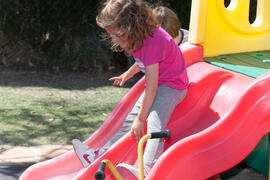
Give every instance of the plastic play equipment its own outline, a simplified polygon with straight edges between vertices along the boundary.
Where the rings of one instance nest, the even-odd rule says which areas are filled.
[[[51,179],[55,180],[60,179],[94,179],[94,175],[99,166],[100,162],[105,159],[110,160],[114,166],[121,162],[126,162],[135,163],[137,156],[137,145],[135,141],[131,141],[128,135],[120,139],[118,142],[117,142],[99,158],[87,168],[84,168],[78,158],[73,151],[68,152],[56,158],[36,164],[30,167],[24,172],[20,178],[20,180],[37,180],[35,179],[44,180]],[[143,91],[145,86],[144,83],[144,79],[142,79],[135,84],[125,96],[124,96],[98,130],[93,133],[84,143],[94,148],[98,148],[103,146],[120,128],[128,113],[132,108]],[[185,45],[181,47],[183,53],[186,59],[190,59],[188,60],[187,65],[195,64],[197,62],[203,60],[203,50],[202,46],[198,45],[185,44]],[[106,179],[110,179],[111,175],[109,171],[105,170],[106,175]],[[213,81],[214,76],[211,76],[212,80]],[[174,131],[178,129],[174,127]]]
[[[225,6],[224,0],[195,0],[192,5],[192,13],[190,27],[190,42],[203,45],[205,51],[204,55],[207,62],[219,67],[246,75],[253,78],[257,78],[262,75],[270,71],[270,23],[270,1],[266,0],[257,1],[257,8],[255,22],[250,22],[249,18],[251,1],[245,0],[231,0],[229,5]],[[269,177],[270,147],[270,135],[266,134],[258,144],[254,151],[245,159],[244,163],[263,173],[265,177]]]
[[[270,74],[268,66],[264,66],[248,72],[257,72],[256,76],[247,76],[246,71],[254,66],[246,61],[254,61],[241,54],[235,58],[241,61],[237,63],[229,57],[225,59],[219,59],[224,54],[258,51],[253,54],[263,54],[260,59],[264,65],[268,64],[268,53],[270,49],[270,13],[270,2],[266,0],[258,0],[257,18],[253,24],[249,24],[248,17],[248,0],[231,0],[231,4],[226,8],[223,0],[193,0],[192,5],[190,32],[190,42],[199,45],[186,44],[182,45],[181,49],[185,57],[190,84],[186,99],[178,105],[173,113],[167,128],[171,130],[171,139],[165,143],[165,151],[155,164],[146,178],[148,180],[156,180],[161,179],[172,180],[176,179],[191,180],[206,179],[216,174],[226,171],[245,159],[256,146],[263,136],[267,135],[270,131]],[[74,179],[79,180],[94,179],[94,175],[103,159],[108,159],[115,166],[119,163],[125,162],[131,164],[135,164],[137,160],[137,144],[126,135],[117,142],[100,157],[88,167],[84,168],[73,151],[67,153],[53,159],[33,165],[22,174],[19,180],[47,180]],[[87,139],[84,143],[94,148],[102,147],[120,128],[127,115],[144,89],[144,79],[142,79],[125,95],[99,129]],[[105,168],[106,180],[114,179],[110,171]],[[260,69],[264,69],[263,73],[257,73]],[[206,62],[202,61],[204,57],[208,57]],[[212,55],[221,55],[217,57]]]
[[[230,168],[243,160],[254,148],[263,135],[269,132],[270,128],[270,106],[269,101],[270,75],[266,74],[255,80],[249,77],[219,68],[205,62],[196,62],[188,67],[188,73],[191,83],[186,99],[178,106],[174,112],[168,125],[172,135],[171,140],[166,143],[165,147],[166,151],[159,159],[146,179],[175,179],[205,179]],[[35,179],[94,179],[94,175],[100,163],[104,159],[108,159],[115,165],[122,162],[127,162],[134,165],[136,158],[136,149],[137,144],[129,139],[128,135],[121,139],[116,143],[98,159],[87,168],[83,168],[73,151],[63,155],[57,158],[34,165],[24,172],[21,178],[30,180]],[[137,93],[141,93],[144,87],[144,81],[140,80],[120,102],[110,116],[104,123],[85,143],[95,148],[101,146],[106,142],[107,134],[112,135],[118,129],[113,129],[109,130],[112,126],[120,128],[121,122],[127,114],[128,110],[139,96]],[[107,179],[113,179],[111,173],[105,169]],[[194,51],[200,50],[200,46],[194,46]]]
[[[171,134],[169,130],[166,130],[162,132],[154,132],[144,135],[140,140],[138,146],[138,160],[139,176],[139,180],[144,180],[144,172],[143,155],[143,150],[144,150],[143,148],[145,143],[148,139],[161,138],[167,138],[167,139],[171,138]]]
[[[114,166],[111,161],[106,159],[107,160],[102,160],[102,162],[100,164],[98,169],[95,174],[95,179],[98,180],[104,180],[106,176],[105,175],[104,170],[105,172],[106,165],[107,165],[112,174],[116,180],[123,180],[122,176],[120,174]]]
[[[143,156],[144,146],[145,142],[149,139],[160,138],[167,138],[167,139],[171,137],[171,134],[169,130],[164,130],[166,131],[148,133],[141,138],[138,145],[138,163],[139,175],[138,173],[139,180],[144,180],[144,171]],[[104,173],[106,165],[107,165],[116,180],[120,180],[124,179],[122,177],[113,165],[110,160],[102,160],[96,173],[95,172],[95,176],[96,180],[104,180],[105,178],[105,173]]]
[[[219,55],[252,51],[258,51],[269,50],[270,28],[270,0],[258,0],[257,9],[257,15],[255,21],[251,24],[249,21],[249,12],[250,0],[232,0],[227,8],[224,6],[224,0],[192,0],[192,13],[190,21],[190,31],[189,42],[203,45],[206,57]]]

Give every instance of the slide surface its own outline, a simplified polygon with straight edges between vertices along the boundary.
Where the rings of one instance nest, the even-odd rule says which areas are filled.
[[[185,110],[185,106],[188,107],[191,99],[186,99],[187,101],[177,110],[172,118],[168,128],[173,130],[172,137],[177,138],[172,146],[168,145],[168,149],[159,159],[146,179],[185,179],[189,180],[206,179],[214,175],[225,171],[233,167],[239,163],[254,149],[256,145],[264,135],[270,132],[270,72],[256,79],[252,79],[242,75],[223,70],[221,71],[228,72],[216,78],[216,81],[207,83],[208,85],[199,89],[203,92],[201,96],[189,110]],[[197,72],[201,69],[208,69],[209,64],[203,63],[197,63],[190,68],[190,74],[192,69]],[[195,92],[188,98],[194,98]]]
[[[243,160],[253,149],[262,137],[270,131],[270,73],[266,74],[256,79],[254,79],[219,68],[204,62],[197,62],[202,60],[202,48],[199,46],[187,45],[182,47],[183,54],[188,61],[188,74],[191,82],[187,96],[183,102],[177,106],[168,125],[168,129],[171,130],[172,138],[166,142],[165,151],[154,166],[146,179],[185,179],[192,180],[205,179],[219,173],[231,168]],[[115,165],[119,163],[124,162],[131,164],[135,164],[137,159],[137,144],[126,135],[117,142],[106,152],[87,168],[83,168],[76,155],[71,151],[59,157],[32,166],[24,172],[20,178],[21,180],[48,179],[54,180],[59,179],[94,179],[94,174],[103,159],[108,159]],[[84,142],[94,148],[102,147],[121,126],[125,118],[144,89],[144,81],[142,78],[118,104],[114,110],[99,129]],[[106,179],[114,179],[108,169],[105,169]]]

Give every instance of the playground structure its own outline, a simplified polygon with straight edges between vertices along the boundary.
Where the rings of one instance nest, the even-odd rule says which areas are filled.
[[[256,19],[253,24],[249,23],[248,17],[249,13],[249,0],[231,0],[230,5],[226,8],[223,0],[193,0],[192,4],[189,42],[180,47],[186,60],[187,70],[190,81],[190,86],[187,96],[183,102],[177,106],[167,127],[171,132],[171,139],[165,143],[165,151],[155,164],[146,178],[147,180],[168,179],[184,179],[191,180],[206,179],[216,174],[226,171],[244,160],[256,146],[262,137],[266,137],[266,144],[269,154],[270,109],[270,0],[258,0]],[[94,179],[94,175],[101,161],[108,158],[114,166],[122,162],[133,164],[137,161],[137,144],[126,135],[117,142],[100,157],[88,167],[84,169],[73,150],[54,159],[33,165],[22,174],[21,180],[49,179],[53,180],[68,179],[82,180],[87,179]],[[87,139],[84,143],[94,148],[102,147],[120,128],[127,115],[144,89],[144,79],[141,79],[123,98],[98,130]],[[114,179],[110,171],[105,169],[106,179]]]

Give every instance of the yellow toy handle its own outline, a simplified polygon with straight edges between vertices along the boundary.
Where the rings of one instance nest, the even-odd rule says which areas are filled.
[[[144,172],[143,155],[143,148],[144,144],[148,139],[161,138],[170,138],[171,136],[171,134],[169,130],[164,130],[166,131],[156,132],[150,133],[143,136],[140,140],[138,146],[138,160],[139,176],[139,180],[144,180]]]
[[[170,138],[171,136],[171,134],[169,130],[164,130],[166,131],[159,132],[155,132],[144,135],[140,140],[138,146],[138,160],[139,176],[139,180],[144,180],[144,173],[143,154],[143,148],[144,144],[148,139],[161,138]],[[98,171],[96,171],[95,175],[95,179],[98,180],[104,180],[105,178],[105,173],[104,173],[106,165],[107,165],[114,176],[116,180],[123,180],[123,179],[112,163],[109,160],[105,159],[104,161],[103,159],[99,166]]]
[[[106,165],[107,165],[110,170],[116,179],[117,180],[123,180],[123,179],[112,163],[112,162],[106,159],[104,161],[103,159],[99,166],[98,171],[96,171],[95,175],[95,179],[98,180],[104,180],[105,178],[105,173],[104,173]]]

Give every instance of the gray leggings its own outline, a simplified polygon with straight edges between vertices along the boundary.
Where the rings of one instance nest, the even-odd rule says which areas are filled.
[[[166,127],[173,111],[176,106],[186,97],[187,90],[177,90],[165,85],[162,85],[158,87],[157,93],[150,112],[148,118],[147,133],[163,131]],[[100,150],[100,154],[105,151],[115,142],[123,136],[128,132],[129,132],[133,122],[136,117],[137,116],[141,106],[142,100],[144,93],[143,93],[136,103],[132,110],[128,115],[121,128]],[[144,154],[144,165],[152,166],[157,158],[163,153],[164,143],[162,139],[149,139],[147,142]]]

